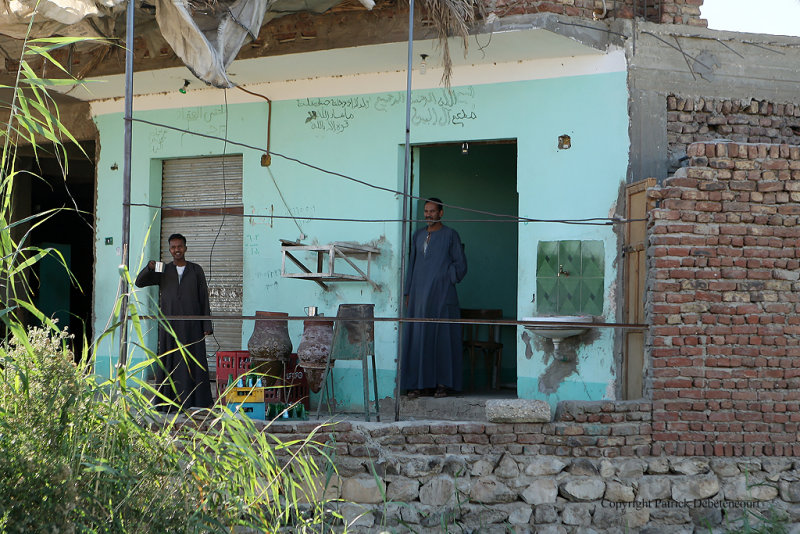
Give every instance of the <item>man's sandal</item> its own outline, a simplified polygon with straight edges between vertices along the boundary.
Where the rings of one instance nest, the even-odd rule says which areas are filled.
[[[420,395],[420,391],[418,390],[411,390],[406,393],[407,398],[411,399],[415,399],[419,397]]]
[[[447,396],[447,390],[445,386],[440,385],[439,387],[438,385],[436,392],[434,393],[434,397],[437,398],[442,398]]]

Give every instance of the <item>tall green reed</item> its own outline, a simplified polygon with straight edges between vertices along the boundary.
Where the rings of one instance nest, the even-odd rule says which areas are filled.
[[[158,354],[148,349],[135,292],[128,299],[132,346],[146,355],[144,362],[118,367],[109,379],[94,373],[94,350],[85,344],[79,359],[70,352],[69,334],[38,310],[32,302],[29,280],[31,266],[50,253],[67,266],[57,250],[26,246],[30,228],[15,239],[16,230],[37,225],[54,212],[40,213],[17,221],[12,211],[14,183],[24,176],[15,169],[17,146],[27,144],[37,153],[46,141],[67,163],[65,143],[77,143],[60,121],[57,108],[45,87],[70,81],[39,79],[27,61],[31,56],[48,58],[49,63],[63,69],[49,54],[55,48],[75,43],[77,39],[57,38],[26,41],[11,101],[7,104],[10,117],[0,130],[4,140],[0,164],[0,318],[5,332],[0,348],[0,532],[232,532],[247,528],[259,532],[322,532],[338,519],[322,496],[326,469],[330,464],[327,447],[316,441],[318,429],[301,439],[281,441],[264,429],[222,407],[166,416],[154,410],[152,400],[159,392],[142,377],[144,368],[158,364]],[[99,335],[92,347],[116,335],[123,299],[118,298],[110,327]],[[26,316],[41,325],[28,329]]]

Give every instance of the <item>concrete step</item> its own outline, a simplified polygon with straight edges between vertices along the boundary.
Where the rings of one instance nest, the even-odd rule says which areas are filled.
[[[405,396],[401,396],[400,409],[400,420],[405,421],[436,420],[461,421],[472,421],[483,422],[487,421],[485,407],[488,399],[516,398],[511,390],[502,390],[484,394],[475,394],[453,395],[442,398],[436,398],[432,396],[421,396],[415,399],[409,399]],[[395,406],[392,398],[385,398],[380,401],[381,415],[381,421],[393,421],[395,414]]]

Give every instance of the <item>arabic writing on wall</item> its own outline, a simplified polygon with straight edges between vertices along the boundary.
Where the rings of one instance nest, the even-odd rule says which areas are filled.
[[[225,137],[227,136],[226,123],[224,119],[225,109],[222,105],[203,107],[198,106],[182,108],[178,111],[179,115],[179,120],[189,132],[184,132],[180,134],[180,141],[182,146],[190,146],[191,143],[196,141],[191,132],[198,132],[210,135]]]
[[[315,98],[297,99],[296,104],[297,108],[304,112],[305,123],[310,129],[322,132],[342,133],[370,113],[387,113],[399,107],[405,107],[406,95],[403,91],[385,94],[356,97],[326,98]],[[473,86],[450,90],[440,89],[416,92],[412,95],[411,106],[411,123],[415,126],[461,127],[469,122],[477,119],[478,115],[475,108]]]

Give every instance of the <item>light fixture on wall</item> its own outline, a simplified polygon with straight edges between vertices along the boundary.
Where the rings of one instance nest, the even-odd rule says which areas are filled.
[[[185,94],[187,93],[187,87],[190,85],[190,81],[187,79],[185,79],[183,85],[179,90],[180,93]]]
[[[461,151],[462,155],[468,155],[469,151],[469,146],[468,142],[463,142],[461,146]]]
[[[558,137],[558,148],[561,149],[569,149],[571,146],[571,139],[569,135],[564,134]]]
[[[428,56],[428,54],[420,54],[421,60],[421,62],[419,68],[419,73],[422,75],[426,74],[427,68],[427,64],[426,60]]]

